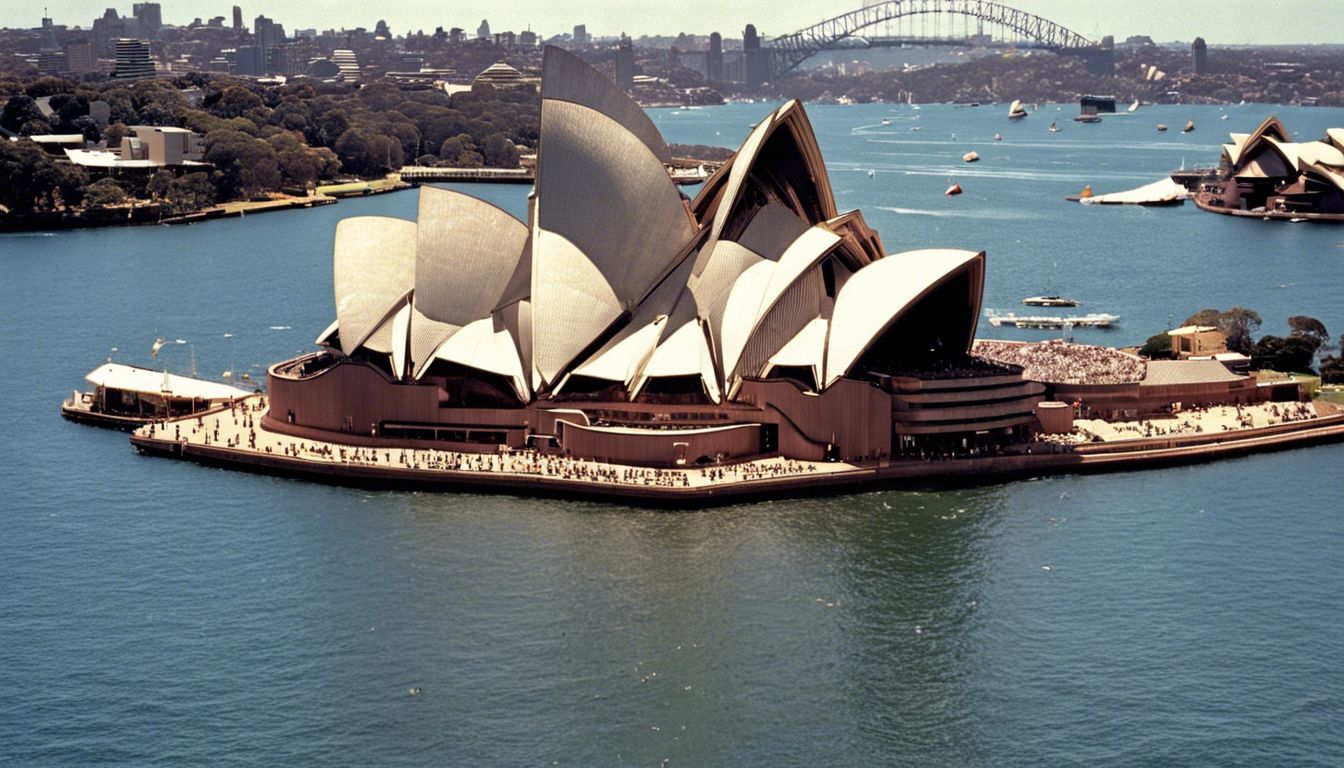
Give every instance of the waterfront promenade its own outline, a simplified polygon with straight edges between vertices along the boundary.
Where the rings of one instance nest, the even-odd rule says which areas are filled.
[[[390,447],[305,439],[267,430],[262,424],[268,405],[265,395],[254,395],[228,408],[176,420],[149,424],[132,434],[132,443],[143,452],[235,468],[342,484],[435,489],[467,489],[592,498],[680,507],[745,499],[800,496],[886,483],[911,485],[972,484],[1062,472],[1108,471],[1202,461],[1236,454],[1344,440],[1344,415],[1332,405],[1285,403],[1219,407],[1183,413],[1175,418],[1126,422],[1080,421],[1075,434],[1039,440],[1001,453],[921,458],[892,458],[859,463],[798,461],[775,457],[701,467],[663,468],[627,466],[527,451],[470,453],[402,445]]]

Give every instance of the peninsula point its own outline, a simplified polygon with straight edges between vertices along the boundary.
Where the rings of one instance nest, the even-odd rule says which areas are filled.
[[[1112,350],[1069,344],[974,347],[985,276],[984,251],[937,248],[890,253],[859,211],[839,212],[816,139],[801,103],[789,101],[757,123],[739,150],[688,200],[668,176],[668,147],[644,111],[607,77],[564,50],[548,47],[544,56],[539,157],[526,222],[466,194],[422,187],[416,220],[358,216],[338,223],[334,251],[335,321],[317,337],[318,350],[270,366],[266,391],[208,412],[152,422],[131,435],[141,451],[239,468],[344,483],[556,494],[681,506],[752,496],[793,495],[882,483],[979,482],[1004,477],[1170,463],[1344,437],[1344,419],[1330,405],[1304,402],[1297,384],[1260,383],[1214,359],[1153,362]]]

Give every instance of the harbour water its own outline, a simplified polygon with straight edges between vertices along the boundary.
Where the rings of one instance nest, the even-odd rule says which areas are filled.
[[[1344,625],[1343,445],[1310,448],[1174,469],[1092,477],[1057,477],[958,491],[887,491],[679,513],[505,496],[370,492],[229,472],[135,455],[122,434],[62,422],[58,402],[103,358],[146,364],[156,335],[168,340],[157,364],[263,377],[265,365],[306,349],[332,318],[331,241],[336,220],[357,215],[414,216],[416,194],[404,192],[315,209],[194,225],[0,236],[3,416],[0,420],[0,765],[156,764],[783,765],[1256,764],[1337,765],[1344,761],[1344,674],[1337,659]],[[1074,105],[1049,106],[1014,124],[1003,107],[809,107],[841,209],[861,208],[890,251],[946,246],[987,250],[986,308],[1019,309],[1022,296],[1059,292],[1121,319],[1113,330],[1076,329],[1079,341],[1133,344],[1202,308],[1253,307],[1270,333],[1286,333],[1286,316],[1305,313],[1344,333],[1344,228],[1231,219],[1184,209],[1104,208],[1064,202],[1088,183],[1098,192],[1135,188],[1179,166],[1213,163],[1228,131],[1249,131],[1273,110],[1304,140],[1344,123],[1344,110],[1225,107],[1155,107],[1076,126]],[[737,145],[768,104],[652,113],[669,142]],[[464,186],[522,216],[526,187]],[[981,336],[1030,339],[1059,335],[982,324]],[[1194,119],[1194,134],[1154,131]],[[943,197],[951,180],[966,194]]]

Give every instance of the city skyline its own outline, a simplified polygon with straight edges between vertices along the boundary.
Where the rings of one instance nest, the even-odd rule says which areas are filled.
[[[606,37],[626,33],[632,36],[721,33],[726,37],[738,37],[747,23],[755,24],[764,36],[778,36],[862,6],[864,0],[803,0],[782,8],[755,1],[728,7],[706,0],[684,0],[676,4],[650,4],[633,20],[629,4],[612,0],[589,0],[580,7],[547,5],[516,1],[493,4],[489,9],[451,9],[427,0],[408,0],[391,10],[348,0],[339,0],[317,7],[294,0],[267,0],[253,4],[239,3],[248,26],[257,15],[270,16],[290,29],[373,28],[378,20],[385,20],[395,35],[459,26],[472,32],[484,16],[495,31],[533,29],[546,37],[571,31],[576,24],[584,24],[593,36]],[[1344,43],[1344,18],[1332,8],[1291,5],[1283,0],[1256,3],[1256,14],[1230,13],[1226,0],[1187,0],[1177,5],[1164,0],[1134,0],[1122,5],[1084,5],[1068,0],[1010,0],[1007,5],[1042,16],[1092,39],[1111,34],[1118,40],[1134,35],[1147,35],[1160,42],[1189,40],[1201,35],[1212,45]],[[128,16],[133,3],[109,4],[107,0],[50,0],[44,8],[57,25],[87,27],[110,6]],[[184,26],[197,17],[230,16],[234,3],[215,0],[169,0],[162,2],[164,23]],[[0,27],[27,28],[39,26],[41,17],[33,7],[12,5],[0,10]],[[1266,24],[1265,19],[1291,13],[1293,24]]]

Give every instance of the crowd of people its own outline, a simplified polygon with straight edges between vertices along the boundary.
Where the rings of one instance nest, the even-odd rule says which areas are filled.
[[[487,453],[477,453],[425,448],[391,448],[349,445],[342,446],[257,430],[256,417],[265,410],[265,399],[260,397],[234,404],[228,409],[202,415],[190,421],[155,422],[146,426],[150,437],[232,448],[241,448],[245,442],[249,450],[299,459],[362,466],[379,466],[397,469],[527,475],[567,480],[634,486],[672,488],[709,484],[799,475],[818,471],[817,464],[779,458],[740,463],[669,469],[618,465],[566,456],[544,454],[532,449]]]
[[[1071,343],[1059,338],[1040,342],[1026,344],[989,340],[977,340],[972,353],[983,358],[1022,367],[1024,377],[1034,381],[1073,384],[1122,384],[1141,381],[1146,373],[1146,362],[1141,358],[1109,348]]]
[[[1081,442],[1162,437],[1210,432],[1232,432],[1240,430],[1260,428],[1291,422],[1309,420],[1318,417],[1313,404],[1304,402],[1278,403],[1271,402],[1252,405],[1235,404],[1188,408],[1169,418],[1142,419],[1137,421],[1094,423],[1089,425],[1077,424],[1072,435],[1042,435],[1037,437],[1038,441],[1066,444]]]

